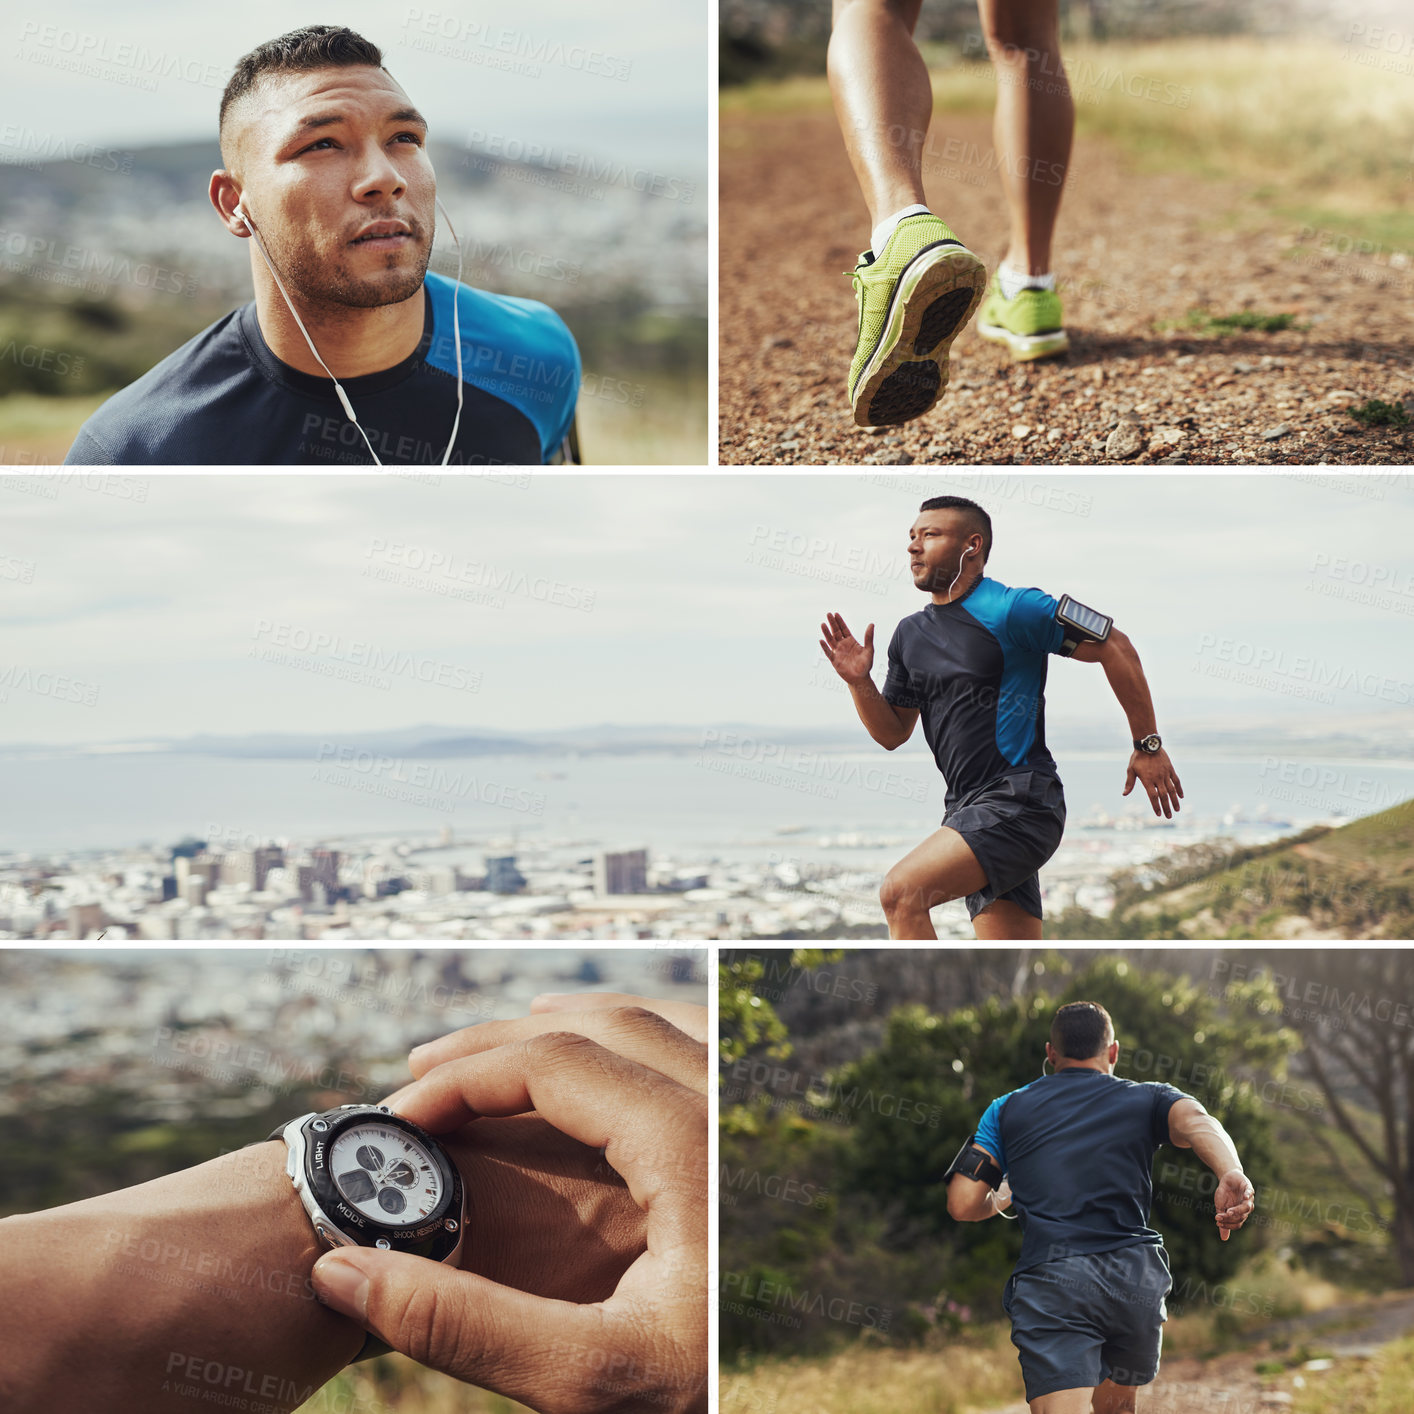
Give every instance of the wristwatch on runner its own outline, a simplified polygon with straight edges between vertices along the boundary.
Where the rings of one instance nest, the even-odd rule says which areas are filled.
[[[440,1144],[424,1130],[382,1105],[345,1105],[296,1118],[270,1134],[288,1145],[286,1170],[319,1238],[330,1247],[357,1245],[413,1254],[441,1262],[454,1261],[461,1249],[467,1216],[461,1175]],[[371,1333],[356,1360],[387,1352],[388,1347]]]
[[[1135,750],[1151,755],[1156,754],[1162,748],[1162,738],[1156,733],[1151,733],[1132,742]]]

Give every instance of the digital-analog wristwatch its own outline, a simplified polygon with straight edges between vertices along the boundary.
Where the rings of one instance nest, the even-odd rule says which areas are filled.
[[[459,1172],[435,1139],[413,1123],[381,1105],[348,1105],[296,1118],[269,1136],[283,1139],[288,1146],[287,1171],[319,1237],[329,1246],[359,1245],[414,1254],[436,1261],[451,1261],[461,1246],[465,1217],[463,1187]]]
[[[1162,748],[1162,738],[1156,733],[1151,733],[1141,738],[1133,740],[1134,750],[1151,755],[1156,754]]]
[[[304,1114],[272,1132],[269,1139],[284,1139],[288,1149],[286,1170],[319,1238],[330,1247],[359,1245],[421,1256],[437,1262],[454,1261],[461,1249],[467,1217],[461,1175],[439,1143],[417,1125],[380,1105],[345,1105],[319,1113]],[[386,1352],[389,1348],[371,1333],[357,1360]]]

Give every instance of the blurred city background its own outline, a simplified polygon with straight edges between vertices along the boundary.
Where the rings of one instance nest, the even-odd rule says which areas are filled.
[[[1141,791],[1121,796],[1132,736],[1099,666],[1050,661],[1046,734],[1068,794],[1067,836],[1041,875],[1050,937],[1406,937],[1414,923],[1414,575],[1406,532],[1414,484],[1405,474],[1046,479],[1020,475],[751,477],[133,477],[64,472],[2,479],[0,561],[10,606],[0,663],[7,810],[0,824],[0,931],[50,939],[705,938],[884,937],[877,892],[885,871],[943,819],[944,786],[920,732],[892,754],[874,746],[817,641],[824,613],[837,610],[857,634],[876,623],[875,681],[896,623],[924,603],[907,570],[907,532],[925,495],[973,496],[993,515],[992,578],[1074,596],[1112,616],[1138,648],[1186,798],[1173,820],[1154,815]],[[940,937],[972,936],[961,902],[933,911]]]
[[[1284,1408],[1295,1414],[1392,1414],[1408,1404],[1414,1335],[1414,954],[1404,950],[1191,950],[722,950],[719,972],[721,1031],[721,1414],[1025,1414],[1022,1385],[1001,1295],[1022,1243],[1017,1222],[956,1223],[947,1214],[943,1174],[991,1101],[1038,1078],[1055,1008],[1073,1000],[1097,1001],[1111,1013],[1120,1050],[1116,1076],[1171,1084],[1201,1102],[1230,1132],[1257,1196],[1253,1216],[1224,1243],[1213,1224],[1214,1177],[1193,1152],[1164,1145],[1154,1154],[1152,1224],[1163,1236],[1173,1276],[1159,1379],[1140,1393],[1140,1407],[1161,1414]]]
[[[428,118],[439,189],[463,243],[467,284],[544,301],[565,316],[581,347],[585,373],[579,413],[584,456],[593,463],[702,463],[707,457],[706,363],[707,139],[705,17],[698,4],[632,2],[597,16],[560,0],[543,0],[508,11],[480,6],[390,9],[367,0],[350,0],[337,18],[383,48],[385,65]],[[250,243],[231,239],[208,204],[207,182],[221,163],[215,128],[221,90],[241,54],[311,18],[266,0],[217,16],[142,2],[116,13],[91,0],[65,1],[6,19],[0,69],[7,111],[0,129],[0,463],[59,462],[88,412],[216,319],[251,298]],[[441,231],[430,268],[455,276],[456,250]]]
[[[702,950],[310,950],[45,952],[0,949],[0,1061],[7,1077],[0,1104],[6,1139],[0,1150],[0,1216],[44,1209],[148,1181],[264,1138],[277,1124],[313,1109],[376,1101],[408,1082],[408,1049],[462,1027],[525,1015],[538,992],[612,991],[706,1005],[706,957]],[[422,1370],[401,1356],[389,1356],[342,1373],[304,1408],[312,1414],[391,1407],[410,1414],[443,1414],[454,1409],[500,1414],[523,1407]]]

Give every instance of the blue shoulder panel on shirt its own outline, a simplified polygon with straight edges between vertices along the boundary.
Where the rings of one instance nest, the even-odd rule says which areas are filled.
[[[999,753],[1014,766],[1024,762],[1035,741],[1037,707],[1044,680],[1044,653],[1049,650],[1035,645],[1044,640],[1038,623],[1041,607],[1033,596],[1048,600],[1039,590],[1014,590],[985,577],[963,602],[963,607],[996,638],[1003,650],[1004,663],[996,715],[996,742]],[[1057,647],[1062,640],[1062,632],[1052,619]],[[1021,608],[1014,613],[1019,600]]]
[[[996,1099],[987,1108],[976,1130],[976,1142],[993,1155],[1002,1171],[1006,1172],[1005,1150],[1000,1130],[1001,1116],[1003,1107],[1012,1094],[1016,1094],[1029,1087],[1024,1086]]]
[[[429,271],[426,280],[434,311],[433,336],[425,357],[429,365],[456,376],[456,352],[453,337],[452,290],[457,289],[464,381],[495,395],[522,412],[539,432],[543,462],[554,453],[572,426],[581,376],[580,355],[573,336],[562,318],[544,303],[482,291]]]

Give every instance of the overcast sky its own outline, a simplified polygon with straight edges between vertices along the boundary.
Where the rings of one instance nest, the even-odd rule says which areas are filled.
[[[525,0],[521,3],[409,5],[340,0],[336,18],[382,47],[386,65],[428,118],[435,138],[465,144],[472,130],[499,131],[517,138],[630,160],[667,160],[684,151],[705,168],[707,117],[706,11],[700,0],[616,0],[611,6],[582,5],[570,0]],[[118,7],[95,0],[52,0],[48,4],[9,7],[0,27],[0,89],[5,95],[6,117],[0,125],[2,144],[33,156],[36,135],[117,148],[214,136],[220,93],[237,59],[260,43],[301,25],[331,21],[328,9],[301,10],[275,0],[249,0],[209,9],[186,0],[140,0]],[[508,62],[531,66],[531,72],[504,71]]]
[[[0,742],[76,742],[255,731],[352,731],[433,723],[512,730],[619,722],[850,724],[851,706],[822,667],[817,626],[825,610],[841,611],[856,631],[877,622],[876,680],[893,624],[925,603],[903,572],[906,531],[924,494],[968,493],[992,511],[996,538],[988,573],[1001,582],[1069,593],[1111,615],[1138,645],[1164,721],[1189,717],[1407,714],[1414,668],[1414,564],[1408,532],[1414,483],[1387,475],[1356,496],[1333,489],[1330,475],[1031,477],[1000,470],[966,475],[548,475],[506,471],[502,477],[308,476],[111,476],[99,473],[4,479],[0,495],[0,666],[63,674],[93,688],[91,706],[13,684],[0,708]],[[1047,693],[1053,719],[1118,713],[1098,668],[1053,660]],[[405,668],[369,685],[339,679],[369,648],[417,654],[431,683]],[[1318,708],[1308,695],[1310,660],[1366,679]],[[1376,572],[1403,585],[1384,608],[1358,602]],[[1231,680],[1260,654],[1270,669],[1265,687]],[[293,653],[304,667],[261,659],[260,652]]]

